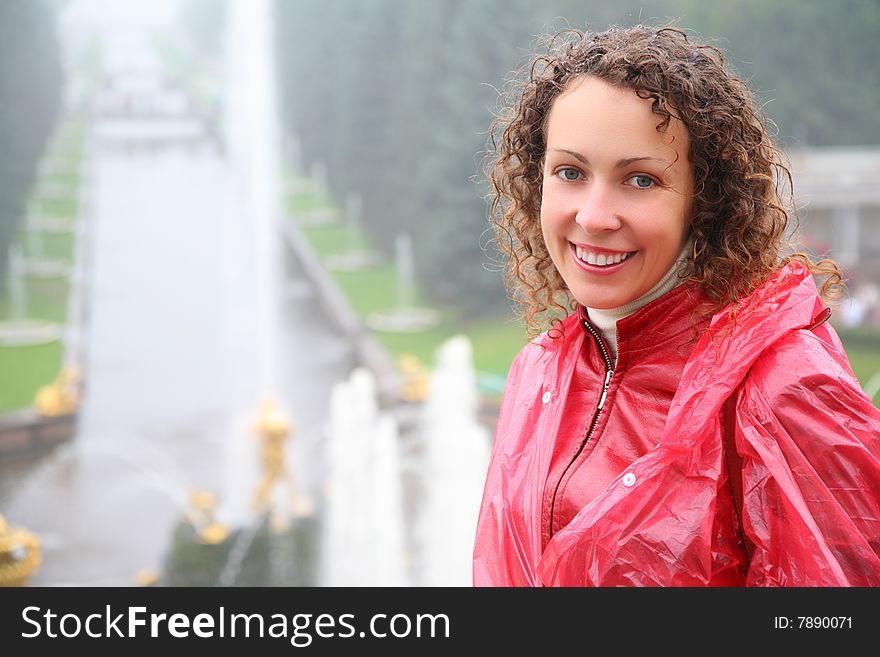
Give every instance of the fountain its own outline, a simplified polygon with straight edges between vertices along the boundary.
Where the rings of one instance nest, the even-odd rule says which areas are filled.
[[[346,215],[349,225],[349,251],[356,251],[360,246],[359,241],[364,237],[363,222],[363,200],[361,195],[356,193],[349,193],[346,200]]]
[[[329,467],[325,498],[326,511],[323,537],[322,586],[403,586],[409,583],[406,565],[406,547],[397,424],[391,416],[378,410],[376,398],[376,383],[372,374],[364,368],[355,368],[348,381],[337,384],[332,391],[326,456]]]
[[[395,240],[395,257],[397,276],[397,306],[391,310],[371,314],[366,319],[367,326],[378,331],[401,333],[412,333],[425,331],[437,325],[440,320],[440,314],[435,310],[415,305],[416,288],[415,273],[415,266],[411,236],[402,232]]]
[[[48,153],[41,162],[39,173],[40,177],[36,193],[31,195],[25,216],[24,227],[25,231],[55,234],[68,234],[74,232],[76,225],[73,217],[52,215],[45,212],[42,200],[76,200],[85,186],[86,177],[82,164],[88,157],[84,154],[64,157],[56,151]],[[59,178],[65,182],[59,182]]]
[[[274,65],[271,6],[268,0],[237,0],[229,5],[231,83],[229,87],[228,140],[232,163],[238,167],[246,203],[243,214],[253,223],[256,260],[259,264],[256,285],[256,310],[258,325],[258,381],[261,394],[260,410],[254,426],[260,442],[255,443],[250,432],[237,431],[228,441],[228,493],[218,515],[235,527],[224,547],[216,581],[222,585],[277,583],[289,585],[309,585],[309,561],[313,558],[316,517],[311,499],[296,487],[284,447],[292,426],[287,415],[275,400],[279,382],[277,369],[281,279],[281,159]],[[243,489],[254,491],[248,508],[239,501]],[[185,536],[176,538],[185,547]],[[255,464],[255,452],[259,452],[259,464]]]
[[[37,193],[39,197],[48,200],[58,200],[65,201],[76,195],[77,191],[77,187],[67,182],[54,181],[43,178],[40,181]]]
[[[288,169],[295,175],[300,175],[302,167],[302,161],[301,146],[298,138],[287,134],[284,139],[284,150],[283,157]],[[296,188],[295,192],[302,191]]]
[[[0,347],[32,346],[56,341],[62,337],[62,327],[56,323],[28,318],[28,306],[27,291],[25,283],[26,267],[19,245],[14,243],[10,245],[9,260],[9,271],[7,281],[9,305],[9,319],[5,321],[0,321]]]
[[[40,231],[29,230],[27,233],[27,239],[31,260],[43,258],[44,256],[44,249],[42,235]]]
[[[41,215],[34,213],[27,213],[24,225],[24,230],[28,232],[37,232],[45,234],[69,234],[74,232],[75,228],[74,223],[66,217]]]
[[[401,234],[396,237],[395,245],[397,258],[398,292],[398,306],[402,308],[408,308],[413,306],[415,301],[415,276],[414,259],[411,238],[405,234]]]
[[[262,477],[256,489],[252,503],[252,510],[258,515],[270,512],[270,520],[274,528],[283,531],[289,528],[291,517],[302,518],[313,516],[314,506],[311,500],[300,491],[286,462],[285,445],[291,431],[291,424],[286,415],[279,410],[274,400],[266,397],[263,401],[261,412],[254,429],[259,433],[261,445]]]
[[[131,468],[131,473],[125,477],[126,489],[116,490],[116,496],[123,499],[131,495],[131,490],[143,483],[151,490],[162,494],[177,512],[177,522],[171,527],[169,544],[164,552],[160,569],[142,568],[133,575],[140,585],[186,586],[243,585],[257,586],[310,584],[305,575],[297,570],[296,576],[278,577],[278,570],[269,563],[272,545],[280,543],[291,556],[305,555],[302,536],[296,534],[273,531],[269,525],[267,515],[233,529],[219,517],[217,496],[210,491],[192,488],[180,469],[162,453],[142,441],[121,440],[117,438],[89,445],[80,445],[59,455],[58,467],[65,461],[72,465],[84,463],[84,457],[107,456]],[[72,541],[46,540],[49,559],[57,551],[76,549],[77,541],[88,540],[95,528],[80,520],[75,531],[65,534],[79,536]]]
[[[68,364],[63,367],[54,381],[39,388],[34,396],[34,406],[38,414],[43,417],[51,417],[74,414],[80,405],[81,391],[83,386],[81,373],[78,367],[72,364]]]
[[[19,586],[26,586],[29,579],[37,570],[42,559],[39,537],[23,528],[9,524],[1,513],[0,516],[0,587]]]
[[[62,153],[54,153],[40,162],[39,169],[40,176],[59,175],[75,175],[80,173],[80,158]]]
[[[328,195],[327,170],[326,164],[321,161],[312,162],[311,169],[311,175],[313,183],[313,194],[319,199],[325,199]]]
[[[325,164],[319,161],[311,164],[311,184],[307,186],[303,184],[300,188],[301,193],[309,194],[311,198],[310,208],[301,210],[297,214],[297,220],[304,226],[326,226],[336,224],[338,220],[338,211],[329,205],[329,190],[327,180],[327,169]]]
[[[420,421],[423,454],[417,470],[424,491],[415,526],[416,551],[419,556],[416,580],[420,586],[471,586],[472,552],[478,513],[490,452],[490,441],[487,430],[477,421],[479,398],[470,342],[465,336],[456,336],[444,342],[438,350],[429,393]]]
[[[9,260],[8,286],[9,292],[11,319],[19,321],[24,319],[27,315],[27,294],[23,274],[22,257],[21,248],[16,244],[10,245]]]
[[[260,441],[252,432],[253,409],[273,392],[282,406],[301,394],[303,411],[292,416],[297,430],[293,446],[307,453],[313,446],[310,424],[322,411],[330,382],[342,377],[350,359],[324,350],[339,337],[307,304],[287,304],[282,316],[275,254],[264,249],[278,239],[276,196],[271,152],[275,144],[259,86],[269,56],[252,63],[254,51],[273,42],[264,29],[270,22],[265,1],[228,3],[237,16],[229,19],[226,34],[246,42],[235,63],[244,67],[224,109],[240,112],[231,123],[236,149],[223,159],[211,150],[188,154],[156,151],[134,159],[117,152],[98,150],[95,156],[96,184],[89,194],[99,266],[95,268],[88,348],[90,384],[82,409],[77,440],[55,451],[36,467],[8,478],[1,472],[4,511],[40,532],[47,554],[37,584],[127,585],[136,571],[142,584],[161,582],[171,585],[308,585],[317,532],[302,531],[321,515],[297,520],[283,486],[272,485],[267,509],[255,515],[250,505],[260,479]],[[188,495],[186,483],[217,490],[217,510]],[[311,485],[322,474],[309,459],[299,471],[304,484]],[[119,131],[123,143],[136,142],[144,132],[135,122]],[[216,525],[237,500],[243,504],[226,530]],[[96,456],[95,444],[121,450],[124,460]],[[151,268],[147,252],[162,252],[168,268]],[[222,479],[226,455],[236,474],[228,486]],[[295,338],[280,345],[280,330]],[[154,344],[153,350],[137,349],[138,344]],[[137,571],[147,565],[157,572]]]
[[[142,441],[133,442],[122,437],[117,440],[102,440],[89,444],[77,443],[71,448],[59,454],[60,463],[66,462],[75,466],[78,460],[93,456],[105,456],[130,467],[134,473],[153,490],[162,494],[184,518],[188,517],[190,510],[187,504],[190,487],[186,478],[176,466],[160,452]],[[132,484],[137,480],[133,477],[126,477],[127,483]]]
[[[43,472],[54,471],[58,477],[21,482],[17,492],[28,489],[45,503],[30,510],[29,521],[38,528],[44,553],[43,564],[55,578],[51,585],[73,586],[96,585],[130,585],[133,577],[146,579],[153,569],[143,567],[136,576],[131,554],[140,554],[140,567],[154,559],[151,546],[160,545],[166,517],[178,518],[177,532],[193,536],[193,545],[222,544],[225,530],[212,516],[213,494],[203,490],[194,490],[190,480],[164,451],[133,435],[117,433],[111,437],[89,442],[75,442],[58,449],[42,466]],[[176,573],[182,572],[189,578],[195,577],[191,567],[176,569],[168,567],[181,561],[179,551],[165,549],[165,568],[162,578],[156,573],[155,580],[172,585],[181,581]],[[84,554],[96,550],[105,554],[100,563],[59,570],[59,566],[73,553]],[[148,493],[159,495],[149,508],[138,502],[137,513],[131,513],[130,505]],[[112,468],[103,467],[103,472],[113,471],[115,477],[95,476],[102,458],[111,460]],[[119,510],[126,508],[129,512],[120,517]]]
[[[30,278],[50,278],[67,277],[70,273],[70,268],[65,261],[47,257],[45,251],[42,231],[28,227],[26,236],[29,252],[29,256],[23,267],[24,275]]]
[[[328,268],[339,271],[358,271],[373,268],[382,263],[382,256],[377,252],[364,248],[365,236],[362,218],[362,198],[360,194],[350,193],[347,198],[346,209],[347,226],[349,239],[348,250],[344,252],[330,255],[324,261]]]

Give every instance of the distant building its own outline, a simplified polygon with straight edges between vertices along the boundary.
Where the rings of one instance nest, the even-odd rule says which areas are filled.
[[[845,269],[848,276],[854,276],[859,283],[880,283],[880,180],[880,146],[860,147],[814,148],[789,152],[793,183],[793,191],[801,219],[800,232],[805,246],[816,254],[826,254],[838,261]]]

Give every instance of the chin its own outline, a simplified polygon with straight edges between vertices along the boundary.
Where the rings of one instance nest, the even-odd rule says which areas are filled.
[[[625,295],[598,295],[594,293],[588,293],[586,294],[579,294],[573,295],[580,305],[599,310],[605,310],[621,306],[632,300]]]

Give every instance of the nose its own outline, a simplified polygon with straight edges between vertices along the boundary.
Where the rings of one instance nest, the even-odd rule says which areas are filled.
[[[620,216],[614,193],[599,181],[595,181],[586,187],[579,197],[575,220],[589,235],[617,229],[621,226]]]

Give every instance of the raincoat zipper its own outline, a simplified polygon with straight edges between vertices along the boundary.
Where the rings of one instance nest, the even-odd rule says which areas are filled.
[[[595,328],[587,321],[583,321],[583,325],[595,340],[605,363],[606,372],[602,392],[590,426],[578,450],[565,470],[556,487],[551,505],[550,516],[550,536],[553,536],[553,520],[556,498],[559,486],[566,473],[577,460],[596,428],[603,408],[614,371],[614,365],[604,341]]]

